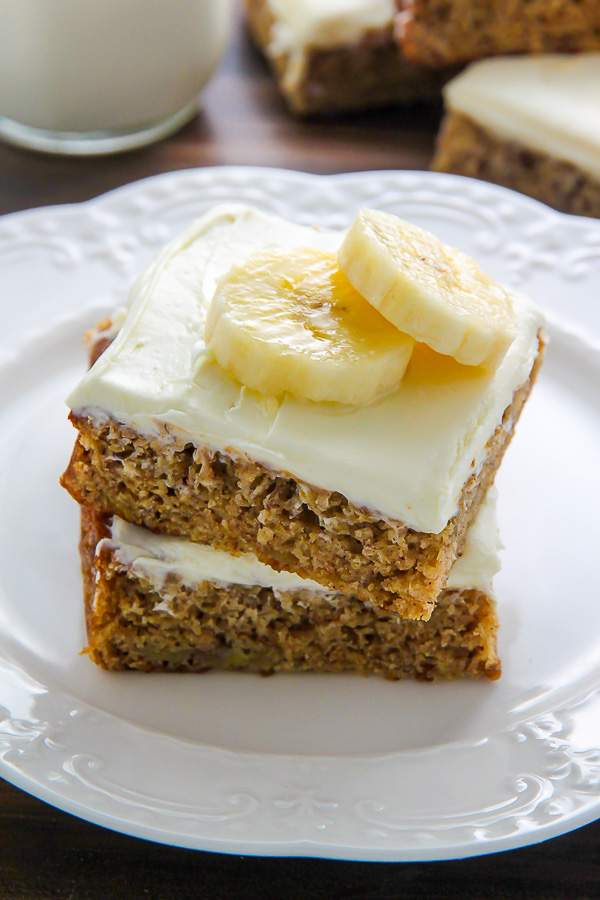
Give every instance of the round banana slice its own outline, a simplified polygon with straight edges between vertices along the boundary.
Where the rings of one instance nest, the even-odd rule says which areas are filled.
[[[397,328],[440,353],[451,356],[463,364],[494,369],[502,359],[516,334],[516,317],[508,293],[481,270],[472,258],[443,243],[431,234],[388,213],[363,208],[355,219],[338,253],[339,265],[355,288]]]
[[[242,264],[234,265],[218,285],[207,314],[205,338],[220,366],[251,389],[271,396],[287,392],[316,402],[332,401],[344,404],[364,404],[395,387],[402,378],[414,345],[413,339],[399,332],[356,291],[339,268],[336,255],[307,247],[290,251],[274,250],[251,255]]]

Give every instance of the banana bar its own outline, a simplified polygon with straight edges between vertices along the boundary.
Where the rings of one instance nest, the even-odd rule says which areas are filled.
[[[245,0],[246,13],[252,35],[274,71],[281,92],[290,109],[300,115],[342,112],[437,96],[448,75],[405,61],[393,34],[394,0],[354,0],[342,3],[337,0]]]
[[[505,0],[396,0],[400,11],[397,21],[398,36],[404,55],[414,62],[434,67],[459,64],[494,55],[522,53],[581,52],[600,50],[600,3],[596,0]]]
[[[486,180],[519,191],[567,213],[600,217],[600,91],[600,52],[572,56],[564,55],[490,59],[473,65],[447,86],[445,92],[446,112],[432,168]]]
[[[249,388],[219,365],[208,346],[204,331],[209,308],[237,265],[266,250],[292,255],[300,248],[337,254],[345,235],[296,225],[245,206],[215,207],[166,248],[133,287],[127,317],[118,334],[68,398],[78,438],[63,484],[80,504],[160,533],[179,536],[235,555],[250,552],[265,564],[312,580],[328,590],[352,595],[403,617],[428,619],[464,542],[464,536],[488,490],[537,373],[541,357],[542,315],[525,297],[511,295],[517,322],[515,336],[496,370],[465,366],[417,342],[400,384],[364,404],[318,402],[287,392],[273,397]],[[317,308],[312,325],[327,351],[339,350],[332,303]],[[257,298],[255,309],[267,332],[296,334],[289,313],[265,316]],[[355,366],[341,353],[338,370],[352,380]],[[282,368],[297,349],[290,344],[280,358]],[[324,380],[331,376],[326,367],[319,369]],[[344,301],[341,317],[350,314]]]
[[[203,671],[214,668],[268,673],[307,670],[327,672],[354,671],[363,674],[380,674],[389,679],[414,678],[427,681],[482,676],[495,681],[502,672],[496,649],[497,613],[490,580],[499,567],[493,500],[485,504],[468,533],[464,554],[453,568],[448,583],[429,622],[402,620],[354,597],[325,591],[319,585],[292,574],[275,572],[250,554],[238,558],[180,538],[156,535],[136,526],[83,509],[81,557],[84,578],[89,657],[105,669],[136,669],[144,671]]]

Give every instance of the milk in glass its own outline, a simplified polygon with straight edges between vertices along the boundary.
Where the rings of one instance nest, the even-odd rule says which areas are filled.
[[[23,126],[55,137],[83,135],[90,139],[118,135],[133,135],[154,129],[174,118],[178,120],[193,115],[197,97],[215,69],[223,50],[231,14],[231,0],[0,0],[0,127]]]

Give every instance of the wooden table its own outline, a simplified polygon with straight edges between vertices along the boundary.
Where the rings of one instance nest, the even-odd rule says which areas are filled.
[[[370,864],[318,860],[230,857],[161,846],[113,833],[60,812],[0,780],[0,900],[67,898],[96,900],[150,898],[217,898],[343,900],[403,898],[590,898],[600,896],[600,822],[543,844],[512,852],[460,861],[427,864]],[[427,168],[440,115],[440,107],[391,110],[328,122],[299,122],[288,116],[264,64],[249,47],[239,26],[229,56],[206,94],[203,114],[172,138],[146,150],[122,156],[80,160],[46,157],[0,145],[0,214],[37,206],[81,201],[134,180],[175,169],[222,164],[256,164],[325,173],[370,169]]]

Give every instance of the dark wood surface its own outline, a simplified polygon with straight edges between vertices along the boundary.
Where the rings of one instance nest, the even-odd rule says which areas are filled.
[[[600,821],[546,843],[511,852],[467,860],[429,864],[372,864],[303,859],[271,859],[223,856],[162,846],[120,835],[66,815],[0,780],[0,900],[61,898],[79,900],[117,898],[205,898],[209,900],[313,898],[321,900],[387,900],[393,898],[600,898]],[[266,165],[322,173],[372,169],[427,168],[440,115],[439,106],[393,110],[324,122],[299,122],[287,114],[264,64],[251,49],[238,26],[228,57],[206,94],[202,115],[174,137],[146,150],[115,157],[81,160],[42,156],[0,145],[0,214],[38,206],[81,201],[131,181],[175,169],[209,165],[240,164]]]

